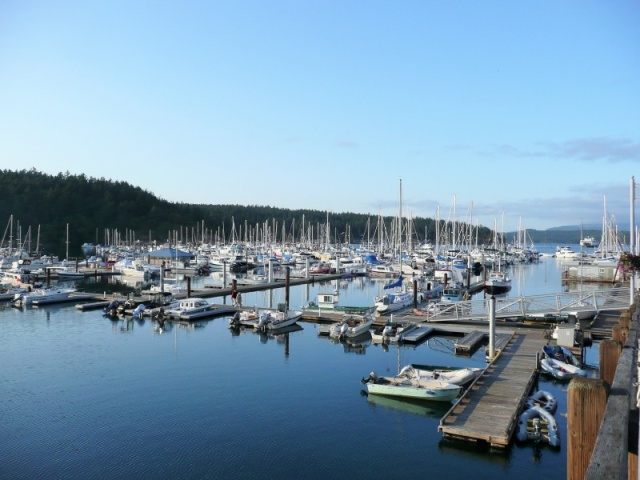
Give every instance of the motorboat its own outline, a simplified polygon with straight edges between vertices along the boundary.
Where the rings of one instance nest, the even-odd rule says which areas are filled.
[[[414,296],[413,292],[406,290],[392,293],[388,293],[374,299],[374,303],[377,311],[381,314],[387,314],[410,306],[413,304]],[[423,302],[422,294],[418,294],[418,303]]]
[[[559,246],[556,248],[556,252],[555,254],[556,258],[569,258],[573,259],[575,258],[582,257],[583,256],[582,252],[577,252],[573,250],[570,246]]]
[[[417,327],[416,323],[408,322],[388,321],[384,325],[372,330],[371,335],[373,343],[401,343],[403,335],[407,334],[416,329]]]
[[[184,315],[187,316],[206,311],[212,308],[212,305],[206,299],[198,297],[187,297],[189,298],[182,299],[169,306],[169,308],[164,311],[164,315],[169,318],[176,319],[180,318]]]
[[[355,314],[344,314],[342,321],[332,325],[329,330],[329,336],[333,338],[354,338],[368,332],[375,319],[374,315],[368,314],[361,315]]]
[[[277,310],[269,309],[258,309],[257,321],[253,325],[255,329],[263,331],[272,331],[282,329],[291,326],[299,320],[302,316],[302,310],[289,310],[284,302],[278,305]]]
[[[570,350],[564,347],[555,345],[545,345],[543,348],[543,354],[540,362],[540,366],[543,372],[560,380],[568,380],[576,376],[587,376],[586,370],[582,369],[580,363]]]
[[[69,300],[71,295],[78,291],[74,288],[70,288],[53,287],[49,288],[38,288],[31,291],[16,293],[12,301],[13,306],[24,306],[37,305],[62,302]]]
[[[487,293],[491,295],[498,294],[502,294],[507,292],[512,289],[512,285],[511,280],[505,272],[499,271],[492,271],[489,275],[485,282],[484,286]]]
[[[0,284],[0,301],[12,300],[19,294],[28,292],[28,288],[16,286],[10,283],[5,284]]]
[[[382,377],[375,374],[375,372],[371,372],[367,378],[360,381],[366,386],[368,393],[373,394],[397,397],[449,402],[458,397],[462,390],[462,386],[453,384],[438,380],[431,380],[402,376],[392,376]]]
[[[385,277],[392,276],[396,276],[400,275],[401,271],[396,271],[393,266],[386,264],[376,264],[371,266],[369,272],[371,276]]]
[[[464,386],[472,381],[482,373],[482,369],[475,367],[455,367],[433,366],[414,364],[410,364],[402,368],[399,375],[414,378],[443,381],[451,384]]]
[[[468,291],[466,287],[462,283],[458,282],[454,282],[445,286],[441,298],[441,302],[457,302],[465,299],[468,295]]]
[[[84,278],[84,273],[76,270],[76,268],[71,266],[53,266],[47,267],[47,271],[52,273],[55,277],[57,275],[61,280],[68,279],[73,279]]]

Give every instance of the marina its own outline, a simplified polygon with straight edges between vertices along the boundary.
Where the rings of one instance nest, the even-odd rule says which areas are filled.
[[[418,474],[434,462],[446,462],[454,467],[450,478],[464,478],[480,467],[494,478],[509,478],[508,471],[516,468],[530,479],[550,468],[566,476],[566,451],[561,447],[537,444],[513,445],[522,409],[537,382],[557,398],[559,412],[566,411],[566,385],[536,373],[536,355],[548,341],[545,321],[530,325],[507,316],[497,323],[494,347],[498,354],[493,363],[487,365],[488,321],[481,318],[444,322],[413,314],[411,309],[376,319],[372,329],[394,320],[416,324],[400,342],[374,342],[371,335],[348,339],[319,340],[322,330],[338,321],[315,313],[280,331],[257,330],[251,325],[228,328],[233,313],[262,307],[274,310],[287,301],[295,310],[329,289],[340,293],[340,304],[369,308],[387,280],[333,276],[311,282],[297,279],[271,290],[263,285],[241,285],[243,307],[231,306],[231,288],[206,289],[197,279],[191,284],[193,297],[206,297],[221,314],[162,322],[161,329],[152,317],[103,317],[101,295],[72,309],[64,304],[35,308],[0,310],[6,339],[11,338],[11,348],[0,354],[7,367],[0,377],[12,393],[64,381],[64,391],[49,397],[43,412],[72,412],[63,399],[73,395],[80,412],[98,408],[98,431],[109,432],[108,439],[127,438],[149,460],[139,464],[134,454],[122,456],[107,478],[148,474],[167,462],[149,446],[163,444],[163,431],[176,422],[195,426],[183,440],[190,447],[188,475],[201,477],[260,478],[266,473],[258,466],[274,455],[282,461],[269,466],[267,476],[294,475],[284,463],[293,462],[296,473],[312,479],[345,474],[355,478],[367,478],[400,469],[409,474]],[[393,377],[407,364],[440,365],[480,369],[484,372],[449,405],[426,408],[390,397],[378,400],[376,394],[367,395],[359,380],[370,372]],[[512,269],[513,288],[504,301],[517,302],[563,289],[555,258]],[[38,414],[24,410],[41,404],[36,398],[2,414],[9,417],[9,429],[22,428],[45,460],[37,471],[52,477],[59,471],[45,450],[60,438],[50,424],[41,438],[24,420]],[[251,471],[247,476],[245,461],[222,449],[215,464],[205,455],[205,446],[236,436],[241,443],[256,438],[261,447],[249,447]],[[358,442],[361,455],[373,448],[384,452],[388,440],[402,445],[407,450],[400,458],[386,457],[383,463],[349,467],[348,454]],[[23,375],[30,363],[25,355],[33,347],[49,352],[55,358],[66,358],[64,370],[46,379],[38,371]],[[82,447],[76,440],[55,450],[66,461],[80,466],[83,474],[92,474],[90,444],[97,441],[87,433]],[[14,473],[25,463],[13,441],[4,435],[0,453],[9,461],[0,471]],[[130,433],[105,408],[127,411],[127,422],[141,425]],[[163,398],[162,408],[153,417],[144,410],[145,398]],[[583,359],[589,366],[589,375],[596,374],[598,353],[586,348]],[[557,282],[534,282],[533,277],[524,282],[524,275],[543,274],[547,278],[557,271]],[[86,362],[93,364],[110,385],[87,376]],[[311,454],[336,458],[327,464],[305,463]],[[566,420],[556,414],[560,439],[566,438]],[[284,457],[268,445],[275,439],[289,452]],[[82,342],[83,348],[72,353],[63,347],[70,342]],[[106,402],[113,387],[125,394]],[[624,290],[615,295],[600,294],[611,301],[625,296]],[[137,386],[141,375],[155,378]],[[538,462],[530,463],[531,454],[542,456]],[[47,334],[38,327],[47,318]],[[302,426],[290,418],[306,418]],[[90,398],[103,399],[94,407]],[[153,298],[144,294],[137,301]],[[33,418],[34,426],[44,420]],[[266,388],[268,397],[258,393]],[[468,302],[484,302],[474,297]]]

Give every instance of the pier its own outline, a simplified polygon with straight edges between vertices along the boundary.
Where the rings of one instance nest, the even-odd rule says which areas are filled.
[[[488,365],[481,376],[477,378],[440,421],[438,429],[446,437],[474,441],[484,441],[494,447],[507,448],[517,425],[518,416],[537,378],[537,355],[547,342],[542,332],[518,329],[510,341],[493,362]]]

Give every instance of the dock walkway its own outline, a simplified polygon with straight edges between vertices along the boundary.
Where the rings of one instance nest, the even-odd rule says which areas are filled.
[[[518,329],[512,340],[502,351],[500,355],[485,371],[442,418],[438,429],[446,437],[457,438],[469,441],[485,441],[495,447],[507,448],[517,424],[517,419],[525,400],[528,396],[537,377],[536,370],[537,354],[546,343],[543,332]]]

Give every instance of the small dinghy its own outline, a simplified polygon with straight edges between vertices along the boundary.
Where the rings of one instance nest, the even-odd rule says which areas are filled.
[[[366,385],[368,393],[389,396],[449,402],[457,398],[463,387],[442,381],[434,380],[421,380],[417,378],[408,378],[404,376],[399,376],[380,377],[373,372],[371,372],[368,378],[360,380]]]
[[[540,366],[543,372],[550,375],[559,380],[567,380],[577,376],[587,377],[587,372],[581,368],[580,363],[574,355],[566,348],[559,346],[544,345],[543,350],[543,355],[540,362]]]
[[[556,420],[552,414],[540,406],[535,406],[525,410],[520,416],[518,421],[517,440],[523,442],[530,440],[538,442],[543,441],[554,447],[560,447],[560,440]]]
[[[416,378],[422,380],[438,380],[457,385],[465,385],[469,383],[482,373],[482,369],[478,368],[462,368],[433,366],[413,364],[410,364],[402,368],[399,375],[409,378]]]
[[[537,406],[542,408],[548,412],[552,414],[556,412],[557,406],[557,401],[555,397],[550,393],[544,390],[540,390],[531,396],[529,396],[526,402],[526,408],[529,409]]]

